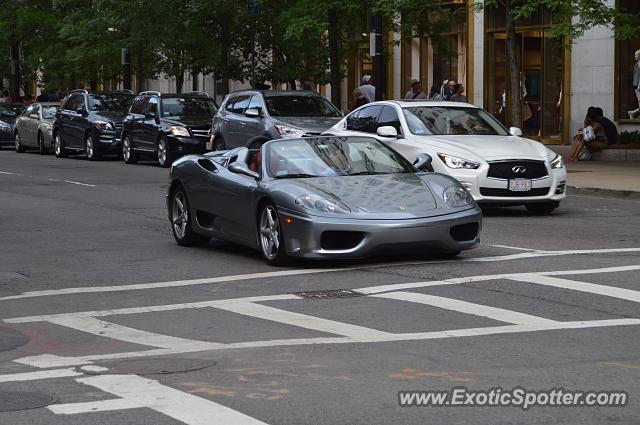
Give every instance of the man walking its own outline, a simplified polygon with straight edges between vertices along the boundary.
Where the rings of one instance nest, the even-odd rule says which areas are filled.
[[[375,86],[372,85],[372,79],[371,75],[365,74],[362,78],[362,86],[358,87],[364,96],[370,102],[375,101],[375,95],[376,93]]]
[[[427,99],[427,98],[426,94],[422,91],[422,86],[420,81],[416,79],[412,79],[411,84],[411,89],[405,93],[404,99],[412,100],[417,99]]]

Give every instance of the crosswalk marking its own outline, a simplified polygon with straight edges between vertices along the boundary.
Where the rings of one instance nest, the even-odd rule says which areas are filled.
[[[373,297],[397,300],[423,304],[454,311],[484,317],[498,321],[515,324],[526,325],[532,325],[553,326],[557,324],[557,321],[552,320],[509,310],[447,298],[419,293],[407,292],[393,292],[389,293],[373,295]]]
[[[606,296],[640,303],[640,291],[636,291],[628,289],[571,280],[547,276],[532,273],[515,276],[508,279],[512,280],[549,286],[583,292]]]

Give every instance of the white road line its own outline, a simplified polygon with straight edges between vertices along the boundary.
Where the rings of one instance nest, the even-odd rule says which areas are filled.
[[[159,348],[163,348],[175,351],[192,350],[200,351],[220,348],[221,344],[176,337],[154,333],[132,328],[121,325],[100,320],[93,317],[88,317],[60,317],[52,318],[48,320],[51,323],[70,328],[102,337],[143,345]]]
[[[408,292],[394,292],[390,293],[373,295],[375,297],[424,304],[440,308],[483,317],[503,322],[522,325],[532,325],[553,326],[559,322],[556,321],[509,310],[448,298],[418,293]]]
[[[90,413],[94,411],[112,410],[119,406],[123,408],[144,407],[154,410],[188,425],[266,425],[265,423],[256,419],[214,402],[175,389],[161,384],[157,381],[133,375],[104,375],[77,379],[76,381],[91,386],[119,397],[123,400],[105,400],[103,406],[98,402],[56,405],[48,406],[51,411],[58,414]]]
[[[560,251],[539,251],[499,256],[480,257],[441,261],[407,262],[372,264],[356,267],[334,268],[298,269],[223,276],[218,277],[197,279],[150,283],[109,286],[91,286],[75,287],[52,290],[30,291],[17,295],[13,295],[0,298],[0,301],[5,301],[35,297],[93,293],[140,290],[199,285],[276,277],[280,277],[359,270],[395,266],[474,262],[496,262],[554,256],[625,253],[640,252],[640,248],[621,248],[617,249],[570,250]]]
[[[505,245],[493,244],[488,245],[490,246],[514,250],[525,251],[536,252],[540,252],[540,250],[528,248],[518,247]]]
[[[63,182],[68,183],[82,186],[91,187],[95,187],[95,185],[83,183],[75,181],[68,181],[66,180]]]
[[[7,172],[0,171],[0,174],[8,175],[12,175],[15,173]]]
[[[537,274],[523,274],[509,278],[512,280],[549,286],[576,291],[585,292],[640,303],[640,292],[623,288],[614,287],[584,282],[539,275]]]
[[[356,341],[365,341],[374,340],[387,337],[392,334],[386,332],[364,327],[307,315],[253,303],[245,302],[222,302],[217,304],[212,307],[243,315],[276,322],[322,332],[345,336]]]
[[[609,320],[603,320],[568,322],[557,322],[546,325],[513,325],[462,329],[417,333],[406,333],[394,334],[366,341],[357,341],[349,337],[327,338],[317,338],[251,341],[228,344],[224,344],[222,347],[212,351],[265,348],[279,346],[293,346],[331,344],[344,344],[364,342],[372,343],[381,342],[413,341],[493,335],[502,334],[574,329],[640,325],[640,319],[613,319]],[[158,350],[137,351],[72,357],[68,357],[45,355],[26,357],[14,360],[15,362],[39,368],[57,367],[61,365],[84,365],[99,361],[151,357],[155,357],[170,354],[178,354],[174,351],[158,349]],[[183,353],[193,353],[193,351],[183,351]]]
[[[54,370],[39,371],[20,373],[0,375],[0,383],[7,382],[29,381],[47,379],[63,378],[83,375],[83,373],[77,372],[73,369],[56,369]]]

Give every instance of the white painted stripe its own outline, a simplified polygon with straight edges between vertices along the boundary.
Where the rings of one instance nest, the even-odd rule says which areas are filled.
[[[556,321],[514,311],[448,298],[418,293],[408,292],[393,292],[391,293],[372,295],[375,297],[423,304],[472,315],[484,317],[494,320],[508,323],[524,325],[534,325],[551,326],[556,324]]]
[[[12,175],[15,173],[7,172],[0,171],[0,174],[8,175]]]
[[[175,337],[171,336],[154,333],[132,328],[117,324],[108,322],[91,317],[82,316],[84,317],[61,317],[51,318],[48,322],[103,337],[143,345],[159,348],[163,348],[175,351],[190,350],[204,351],[219,348],[221,344]]]
[[[631,265],[627,266],[622,266],[602,268],[592,269],[570,270],[555,271],[541,272],[535,274],[552,276],[559,275],[589,274],[613,273],[620,272],[624,272],[640,270],[640,265]]]
[[[276,322],[317,331],[340,335],[351,338],[356,341],[366,341],[389,337],[389,333],[373,329],[316,317],[271,307],[247,302],[217,302],[213,307],[227,311],[252,317]]]
[[[271,347],[280,346],[292,346],[370,342],[412,341],[438,339],[517,333],[556,330],[640,325],[640,319],[613,319],[604,320],[569,322],[558,322],[542,325],[515,325],[461,329],[418,333],[387,334],[386,336],[365,341],[358,341],[348,337],[294,339],[254,341],[226,344],[213,351]],[[156,349],[158,350],[137,351],[74,357],[60,357],[57,363],[53,357],[36,356],[21,358],[13,361],[18,363],[40,368],[55,367],[59,364],[72,365],[80,365],[89,364],[96,361],[107,360],[155,357],[169,354],[174,355],[178,353],[170,350]],[[187,354],[194,351],[182,351]]]
[[[265,423],[249,416],[214,402],[175,389],[161,384],[157,381],[140,377],[135,375],[104,375],[77,379],[78,382],[94,387],[122,398],[120,405],[125,408],[130,408],[135,405],[152,409],[188,425],[265,425]],[[99,411],[105,409],[101,408],[99,402],[83,403],[76,407],[72,404],[48,406],[55,413],[89,413],[93,410],[82,410],[77,407],[88,409],[97,407]],[[108,399],[105,403],[107,408],[117,407],[118,403]]]
[[[198,285],[275,277],[280,277],[359,270],[393,266],[417,265],[451,263],[480,262],[496,262],[554,256],[623,253],[640,252],[640,248],[621,248],[617,249],[570,250],[562,251],[538,251],[500,256],[480,257],[441,261],[403,262],[372,264],[358,267],[338,268],[298,269],[224,276],[209,278],[139,284],[108,286],[89,286],[66,288],[54,290],[29,291],[18,295],[13,295],[0,298],[1,301],[47,296],[124,291],[143,290]]]
[[[21,373],[0,375],[0,383],[7,382],[31,381],[35,380],[50,379],[70,377],[83,375],[83,373],[79,373],[72,369],[58,369],[54,370],[38,371]]]
[[[108,400],[104,400],[92,402],[88,402],[65,404],[55,404],[46,407],[55,414],[65,414],[67,415],[72,414],[96,412],[113,411],[124,410],[145,407],[140,405],[141,404],[133,400],[125,399],[112,399]]]
[[[539,252],[541,251],[536,249],[526,248],[513,246],[494,244],[490,244],[489,246],[514,250],[524,251]]]
[[[623,288],[609,286],[571,280],[547,276],[542,276],[535,274],[522,274],[511,278],[512,280],[549,286],[565,289],[595,294],[640,303],[640,292]]]
[[[83,183],[75,181],[67,181],[65,180],[64,182],[77,185],[89,187],[95,187],[95,185]]]

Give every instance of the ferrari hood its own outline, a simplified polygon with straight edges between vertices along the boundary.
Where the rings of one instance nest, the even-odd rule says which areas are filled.
[[[307,187],[319,195],[323,195],[332,198],[345,204],[354,212],[360,212],[390,214],[402,214],[407,216],[420,217],[428,215],[430,211],[436,208],[436,201],[427,185],[415,174],[401,174],[369,175],[336,177],[322,177],[298,180],[299,185]]]
[[[509,136],[459,135],[443,136],[419,136],[425,143],[433,145],[438,148],[444,149],[442,153],[447,153],[467,155],[465,159],[474,160],[474,158],[481,158],[485,160],[512,159],[516,158],[521,159],[544,159],[547,155],[547,148],[540,143],[532,140],[520,137]]]

